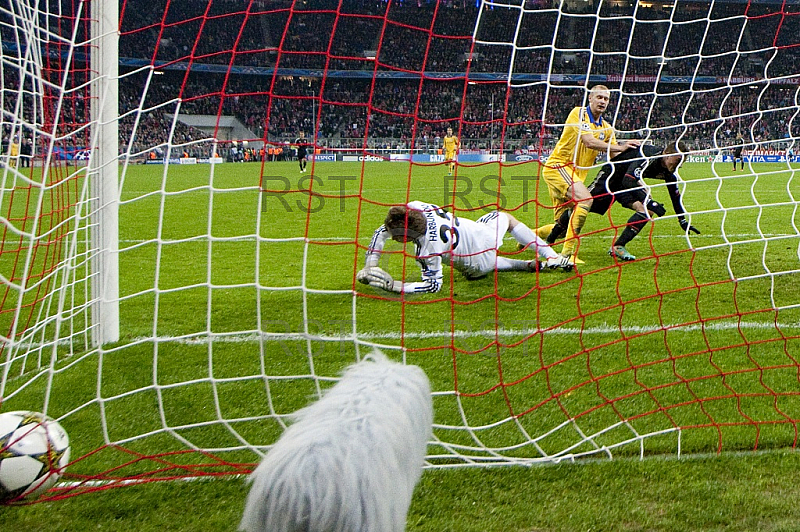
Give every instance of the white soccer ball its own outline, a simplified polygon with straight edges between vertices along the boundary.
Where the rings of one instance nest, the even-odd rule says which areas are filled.
[[[43,414],[29,411],[0,412],[0,503],[37,496],[52,487],[59,479],[69,461],[70,451],[69,439],[67,433],[57,421]]]

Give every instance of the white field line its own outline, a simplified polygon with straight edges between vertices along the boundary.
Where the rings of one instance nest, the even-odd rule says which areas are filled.
[[[382,332],[368,331],[335,335],[315,334],[299,332],[293,333],[274,333],[264,332],[260,334],[207,334],[201,333],[191,337],[158,337],[157,339],[145,337],[137,338],[136,342],[158,341],[192,345],[205,344],[211,341],[215,343],[242,343],[262,341],[269,342],[313,340],[320,341],[358,341],[444,338],[475,338],[518,337],[537,333],[540,329],[515,329],[499,328],[495,329],[440,331],[432,331]],[[574,327],[558,327],[541,331],[547,335],[572,335],[581,334],[585,335],[623,333],[630,335],[666,330],[670,332],[692,332],[704,329],[709,331],[784,329],[800,329],[800,323],[792,324],[778,324],[762,322],[725,322],[702,325],[696,324],[682,326],[673,324],[636,326],[622,326],[606,324],[582,329]]]
[[[137,337],[128,343],[145,343],[149,342],[172,343],[187,345],[205,345],[209,343],[232,343],[303,341],[337,342],[350,341],[366,342],[408,339],[479,338],[489,339],[498,338],[512,338],[526,336],[541,332],[545,335],[601,335],[622,333],[628,335],[666,331],[673,333],[688,333],[704,329],[710,331],[751,330],[765,330],[769,329],[792,330],[800,329],[800,323],[781,323],[777,324],[764,322],[724,322],[707,324],[703,326],[698,324],[686,325],[673,324],[634,326],[622,326],[606,324],[581,329],[577,327],[555,327],[551,329],[510,329],[506,328],[471,330],[439,331],[385,331],[381,332],[369,331],[343,333],[339,335],[316,334],[303,332],[221,333],[200,332],[181,336]],[[31,342],[13,343],[4,338],[0,338],[0,343],[28,349],[51,345]],[[65,339],[57,343],[68,346],[69,341]]]

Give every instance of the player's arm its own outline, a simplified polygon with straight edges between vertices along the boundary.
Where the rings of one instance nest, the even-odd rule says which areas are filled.
[[[401,291],[405,293],[433,293],[438,292],[441,288],[443,279],[442,266],[442,260],[440,256],[436,255],[431,257],[419,258],[418,261],[422,271],[420,282],[399,282],[401,285]]]
[[[390,237],[390,233],[383,224],[375,230],[372,238],[366,253],[365,262],[365,268],[377,267],[386,242]]]
[[[405,282],[401,280],[394,280],[390,274],[377,266],[367,266],[356,274],[356,278],[360,283],[365,284],[388,291],[399,293],[433,293],[437,292],[441,289],[443,276],[441,266],[441,257],[421,260],[419,261],[422,268],[422,281],[418,282]]]
[[[590,132],[586,131],[579,136],[580,140],[587,148],[602,152],[607,152],[612,157],[616,156],[629,149],[638,147],[642,143],[638,140],[629,140],[618,144],[613,136],[608,142],[598,139]]]
[[[380,258],[386,242],[390,238],[390,234],[383,224],[374,233],[371,241],[366,253],[365,266],[356,275],[356,280],[360,283],[389,291],[398,292],[402,290],[402,283],[394,280],[388,272],[379,267]]]
[[[407,282],[399,280],[394,280],[388,273],[377,267],[374,268],[367,268],[358,274],[365,280],[359,279],[362,283],[366,284],[389,291],[399,293],[434,293],[440,291],[442,284],[442,279],[441,268],[437,271],[423,269],[421,282]]]
[[[685,232],[693,232],[700,235],[700,231],[689,223],[685,216],[685,210],[682,204],[681,194],[678,185],[678,177],[674,174],[667,174],[665,178],[666,185],[670,196],[675,213],[678,215],[678,219],[681,229]]]
[[[364,268],[357,273],[356,278],[360,283],[398,293],[430,293],[439,291],[442,284],[442,261],[440,256],[429,257],[418,260],[422,269],[422,282],[404,282],[400,280],[394,280],[390,274],[379,267],[380,258],[386,242],[390,237],[389,231],[382,224],[374,233],[366,255]]]

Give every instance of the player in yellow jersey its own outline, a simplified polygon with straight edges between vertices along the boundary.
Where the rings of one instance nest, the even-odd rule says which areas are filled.
[[[589,90],[587,107],[575,107],[570,113],[566,121],[563,133],[544,166],[542,176],[547,184],[554,209],[554,217],[557,221],[565,210],[573,208],[565,241],[561,254],[564,261],[568,262],[576,251],[577,241],[576,236],[579,235],[592,204],[592,196],[584,182],[599,153],[605,152],[611,158],[630,147],[638,147],[641,141],[631,140],[623,144],[617,143],[613,127],[601,117],[610,102],[610,91],[605,85],[596,85]],[[544,226],[538,234],[549,233],[551,226]]]
[[[9,162],[11,167],[17,167],[17,161],[19,157],[19,142],[18,137],[14,137],[14,138],[11,142],[9,150]]]
[[[448,175],[452,175],[454,171],[456,158],[456,153],[460,145],[459,139],[453,133],[453,129],[448,126],[447,133],[443,139],[443,145],[444,149],[445,161],[448,165],[449,172]]]

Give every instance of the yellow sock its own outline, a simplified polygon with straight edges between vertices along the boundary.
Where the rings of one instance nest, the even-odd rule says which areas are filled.
[[[577,246],[577,240],[576,236],[579,235],[587,217],[590,208],[581,203],[574,210],[571,216],[564,246],[561,254],[565,256],[570,256],[574,254]]]
[[[548,237],[555,225],[556,224],[548,224],[543,226],[536,229],[536,232],[538,236],[544,240]]]

